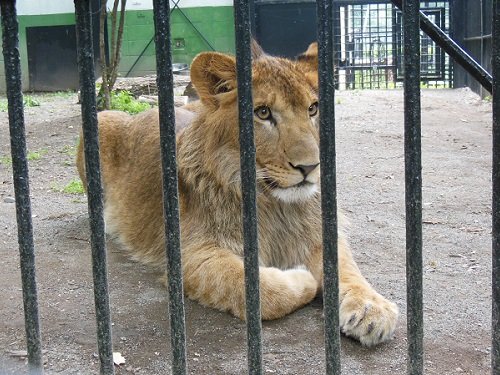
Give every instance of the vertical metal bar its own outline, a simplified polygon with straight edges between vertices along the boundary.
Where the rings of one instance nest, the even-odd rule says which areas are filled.
[[[492,202],[492,344],[491,357],[492,375],[496,375],[500,374],[500,0],[493,0],[492,5],[492,58],[493,92],[492,110],[493,114],[493,136],[492,189],[493,193]]]
[[[256,189],[255,151],[253,125],[252,75],[250,41],[251,33],[250,6],[251,0],[235,0],[234,5],[238,95],[240,152],[242,200],[245,279],[248,359],[249,374],[253,375],[262,374],[261,314],[260,305],[257,224]]]
[[[18,25],[16,14],[15,1],[2,0],[0,3],[3,41],[3,49],[8,105],[10,136],[17,220],[24,309],[28,360],[31,373],[41,374],[43,369],[36,280],[35,275],[35,259],[28,170],[22,92],[20,59],[18,45]]]
[[[406,218],[406,260],[407,292],[408,374],[415,375],[423,373],[423,335],[422,260],[422,192],[421,169],[421,116],[420,93],[420,39],[419,16],[419,0],[404,0],[403,6],[404,70],[404,86],[405,158],[405,182]]]
[[[186,335],[180,243],[180,233],[178,195],[178,184],[176,158],[175,116],[174,105],[170,26],[170,17],[169,1],[161,0],[153,0],[154,12],[157,81],[159,104],[160,137],[162,161],[163,185],[163,197],[165,224],[167,266],[172,357],[172,374],[177,375],[183,375],[187,373],[186,360]]]
[[[98,130],[96,106],[94,62],[93,49],[90,0],[75,0],[75,8],[78,54],[78,63],[82,109],[82,121],[86,176],[88,184],[88,205],[91,234],[92,266],[93,271],[94,293],[97,327],[98,348],[100,361],[100,374],[114,374],[112,350],[111,320],[110,313],[107,274],[106,248],[104,227],[101,176],[100,170]]]
[[[324,277],[324,292],[325,338],[326,366],[326,374],[331,375],[339,375],[341,370],[340,361],[339,312],[338,273],[338,255],[337,250],[338,246],[337,219],[335,141],[335,117],[334,98],[335,90],[333,68],[333,3],[328,0],[317,0],[318,53],[319,98],[320,118],[320,148],[322,204],[323,257]]]
[[[455,41],[437,26],[422,12],[420,12],[421,29],[439,46],[447,53],[461,66],[470,74],[487,90],[491,92],[492,79],[490,74],[458,45]],[[403,6],[402,4],[403,0],[390,0],[401,10]]]

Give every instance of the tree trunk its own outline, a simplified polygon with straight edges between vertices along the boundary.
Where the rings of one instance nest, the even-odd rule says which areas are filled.
[[[108,81],[108,65],[106,59],[105,27],[106,23],[105,24],[107,13],[106,4],[106,0],[101,1],[100,24],[100,33],[99,37],[100,55],[100,65],[101,69],[102,81],[101,87],[99,92],[99,96],[102,101],[100,108],[109,110],[111,107],[110,90]]]
[[[114,0],[112,10],[110,15],[111,23],[110,53],[108,61],[106,60],[105,25],[107,14],[107,0],[101,0],[100,29],[100,63],[102,74],[102,85],[99,91],[100,104],[99,109],[111,109],[111,94],[117,78],[120,60],[123,35],[124,28],[126,0]],[[120,10],[118,15],[118,9],[120,3]],[[118,16],[120,17],[118,22]]]

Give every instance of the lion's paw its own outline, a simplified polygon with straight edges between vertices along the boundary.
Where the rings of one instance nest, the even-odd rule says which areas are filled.
[[[398,309],[397,305],[389,301],[376,292],[371,290],[353,288],[347,292],[340,305],[340,313],[339,317],[341,331],[346,335],[358,339],[363,345],[372,346],[389,340],[392,336],[396,327],[398,316]]]

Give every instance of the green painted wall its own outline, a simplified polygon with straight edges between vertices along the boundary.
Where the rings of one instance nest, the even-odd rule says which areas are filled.
[[[229,6],[217,7],[182,8],[182,12],[178,9],[174,9],[171,16],[171,26],[173,61],[177,63],[190,63],[196,54],[202,51],[216,50],[221,52],[234,53],[234,27],[233,8]],[[127,11],[126,16],[120,68],[120,75],[126,75],[134,64],[135,65],[129,76],[137,76],[155,73],[155,55],[154,40],[148,45],[154,35],[153,10],[143,10],[141,11]],[[29,83],[26,31],[26,27],[43,26],[70,25],[75,23],[74,13],[66,14],[19,16],[19,47],[21,60],[23,89],[28,89]],[[5,79],[2,54],[0,58],[0,91],[5,91]]]
[[[211,7],[185,8],[181,11],[174,9],[171,16],[172,53],[174,63],[190,63],[199,52],[204,51],[216,50],[221,52],[234,53],[234,28],[233,7]],[[155,51],[153,38],[154,32],[153,13],[150,9],[142,11],[128,11],[126,15],[124,35],[120,68],[120,74],[126,75],[135,63],[130,75],[138,76],[155,72]]]

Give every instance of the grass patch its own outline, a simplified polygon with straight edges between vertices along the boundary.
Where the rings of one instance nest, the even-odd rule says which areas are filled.
[[[85,193],[82,182],[78,179],[73,179],[67,184],[63,187],[55,183],[51,184],[51,189],[56,192],[58,192],[73,195],[81,195],[85,194]]]
[[[23,101],[24,107],[33,107],[40,106],[40,102],[29,95],[24,95],[23,97]],[[8,103],[7,99],[0,99],[0,112],[7,112],[8,110]]]
[[[78,179],[72,179],[62,190],[63,192],[67,194],[72,194],[76,195],[77,194],[83,194],[85,193],[82,182]]]
[[[25,107],[33,107],[40,106],[40,102],[29,95],[25,95],[23,99],[23,103]]]
[[[136,114],[144,111],[152,107],[147,103],[140,102],[135,99],[130,92],[124,90],[117,92],[115,91],[111,93],[111,109],[116,110],[124,111],[130,114]]]
[[[9,156],[0,156],[0,164],[8,166],[11,166],[12,164],[12,158]]]
[[[29,151],[27,155],[27,159],[30,161],[37,161],[41,159],[46,153],[47,155],[48,150],[44,149],[43,149],[39,151]]]
[[[75,93],[74,91],[69,90],[67,91],[58,91],[51,93],[50,93],[46,95],[50,97],[63,98],[68,98],[72,97]]]
[[[8,110],[8,103],[7,99],[1,99],[0,102],[0,112],[7,112]]]
[[[60,150],[58,151],[61,153],[67,155],[71,157],[75,157],[77,153],[77,151],[76,146],[66,145]]]

